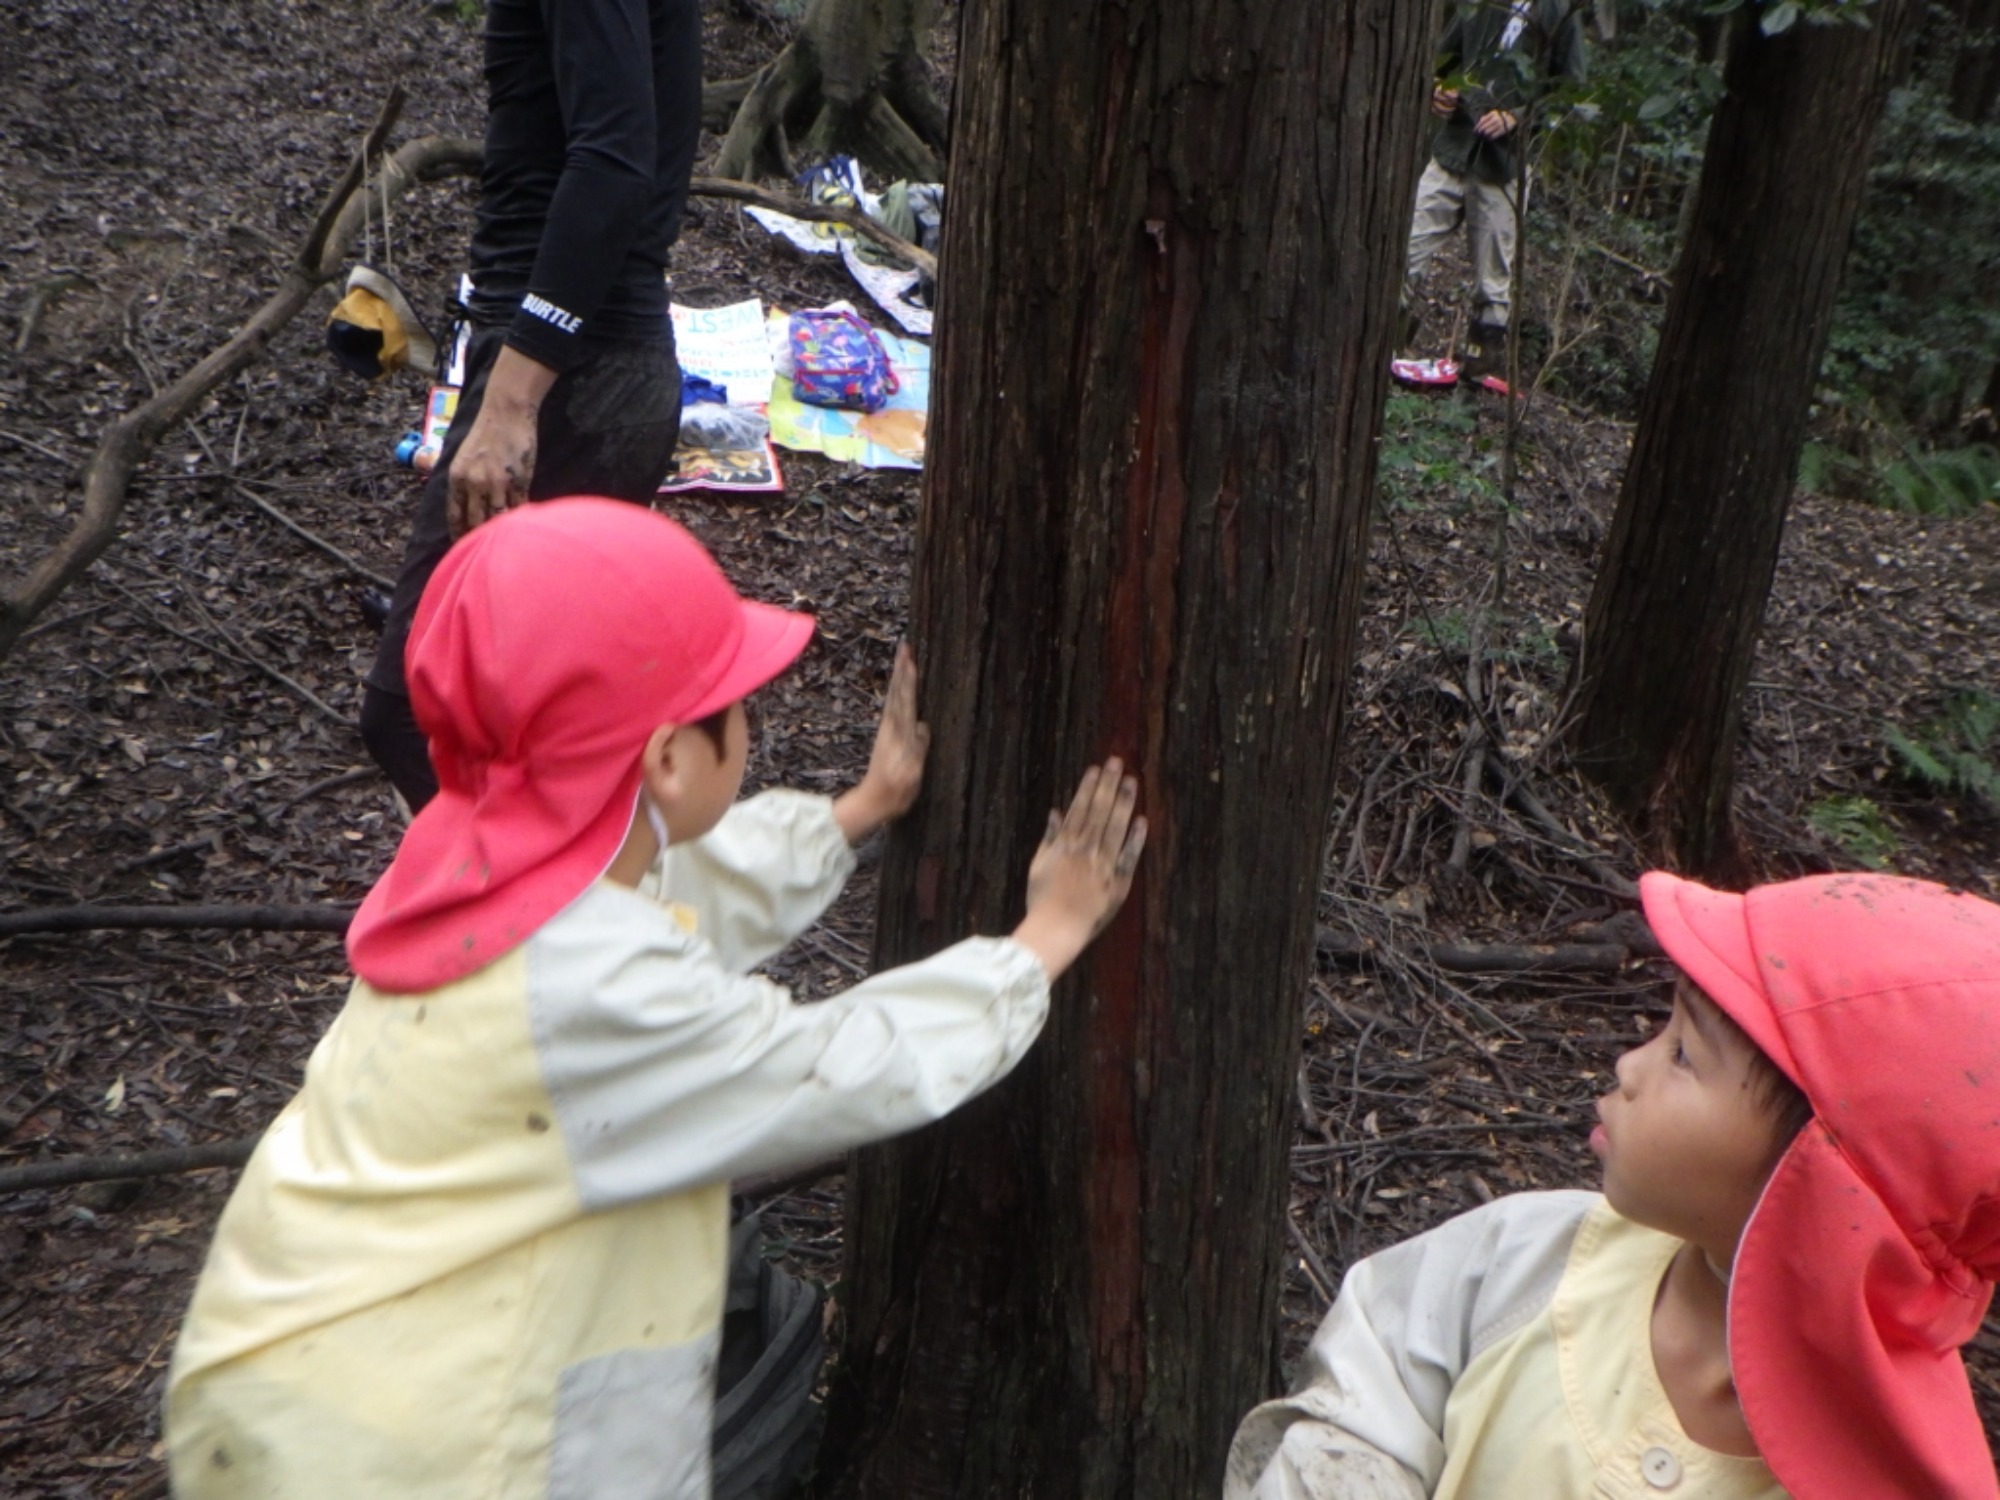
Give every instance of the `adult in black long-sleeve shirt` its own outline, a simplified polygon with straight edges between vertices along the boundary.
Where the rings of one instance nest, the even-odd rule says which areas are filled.
[[[362,738],[414,811],[435,795],[436,782],[406,694],[402,653],[422,589],[453,538],[518,503],[579,492],[648,501],[670,465],[678,429],[679,371],[673,355],[664,272],[684,209],[700,127],[701,35],[699,0],[490,0],[484,42],[489,111],[477,222],[471,248],[473,333],[460,405],[417,513],[362,706]]]

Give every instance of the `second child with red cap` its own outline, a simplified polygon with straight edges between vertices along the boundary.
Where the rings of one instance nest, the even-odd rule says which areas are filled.
[[[408,649],[412,701],[440,783],[349,929],[354,990],[310,1060],[303,1087],[263,1137],[220,1222],[169,1372],[165,1437],[180,1500],[241,1496],[706,1500],[711,1404],[724,1303],[729,1179],[801,1164],[934,1121],[1006,1076],[1040,1033],[1051,986],[1124,901],[1145,837],[1135,783],[1114,760],[1090,771],[1032,861],[1024,919],[1009,938],[975,938],[807,1007],[749,971],[807,929],[854,868],[853,845],[910,807],[920,785],[929,734],[916,715],[916,665],[901,652],[865,777],[835,800],[779,790],[737,802],[749,745],[743,699],[793,662],[814,628],[809,617],[741,600],[697,541],[670,520],[621,502],[570,498],[502,514],[453,547],[425,593]]]
[[[1731,895],[1661,873],[1640,881],[1647,920],[1680,974],[1668,1025],[1617,1062],[1616,1087],[1600,1100],[1590,1145],[1603,1164],[1603,1193],[1529,1193],[1503,1198],[1357,1264],[1311,1344],[1294,1395],[1256,1408],[1237,1431],[1224,1492],[1232,1500],[1584,1500],[1588,1495],[1723,1500],[1996,1500],[2000,1487],[1958,1350],[1978,1332],[2000,1272],[2000,906],[1926,882],[1873,875],[1816,876]]]

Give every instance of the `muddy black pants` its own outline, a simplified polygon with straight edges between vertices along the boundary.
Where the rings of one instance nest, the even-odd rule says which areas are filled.
[[[604,342],[593,347],[581,364],[558,377],[540,409],[530,500],[594,494],[649,504],[670,469],[678,435],[680,377],[669,327],[664,320],[658,342]],[[465,383],[438,462],[422,491],[375,659],[366,679],[359,727],[366,747],[415,812],[438,790],[424,736],[416,725],[407,689],[404,656],[412,621],[426,584],[452,543],[445,514],[451,463],[480,409],[487,380],[505,340],[505,326],[475,326],[467,353]]]

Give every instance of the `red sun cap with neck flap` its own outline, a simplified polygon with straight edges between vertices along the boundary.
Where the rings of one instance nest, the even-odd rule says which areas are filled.
[[[1728,1338],[1733,1377],[1749,1427],[1777,1480],[1799,1500],[1990,1500],[2000,1488],[1958,1349],[1978,1332],[2000,1270],[2000,906],[1926,882],[1872,874],[1812,877],[1729,895],[1660,873],[1640,881],[1646,917],[1668,954],[1808,1096],[1815,1116],[1778,1161],[1741,1238],[1730,1277]]]
[[[626,837],[637,803],[641,749],[655,727],[693,723],[743,698],[784,670],[802,651],[814,628],[812,617],[740,599],[701,544],[675,522],[628,502],[574,497],[516,508],[481,526],[451,548],[424,592],[407,648],[407,673],[415,716],[428,741],[440,791],[411,822],[391,867],[367,895],[347,935],[353,971],[379,989],[400,994],[425,992],[464,977],[518,946],[602,875]]]

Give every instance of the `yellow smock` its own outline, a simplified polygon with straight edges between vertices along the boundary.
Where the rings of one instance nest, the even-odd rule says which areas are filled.
[[[511,954],[425,996],[387,996],[360,980],[309,1061],[304,1085],[266,1133],[225,1210],[174,1354],[165,1404],[173,1492],[184,1500],[343,1500],[390,1496],[445,1500],[705,1500],[714,1365],[725,1284],[728,1179],[801,1164],[932,1121],[1002,1077],[1023,1055],[1046,1019],[1048,980],[1036,957],[1011,940],[974,939],[811,1006],[747,972],[803,931],[836,895],[854,863],[825,798],[771,792],[738,805],[704,840],[669,850],[638,892],[600,880]]]
[[[1231,1500],[1784,1500],[1784,1493],[1763,1461],[1715,1454],[1685,1436],[1652,1361],[1650,1324],[1657,1288],[1681,1242],[1622,1218],[1595,1193],[1528,1193],[1498,1200],[1356,1265],[1311,1343],[1295,1394],[1257,1407],[1240,1426],[1229,1459],[1224,1495]]]

